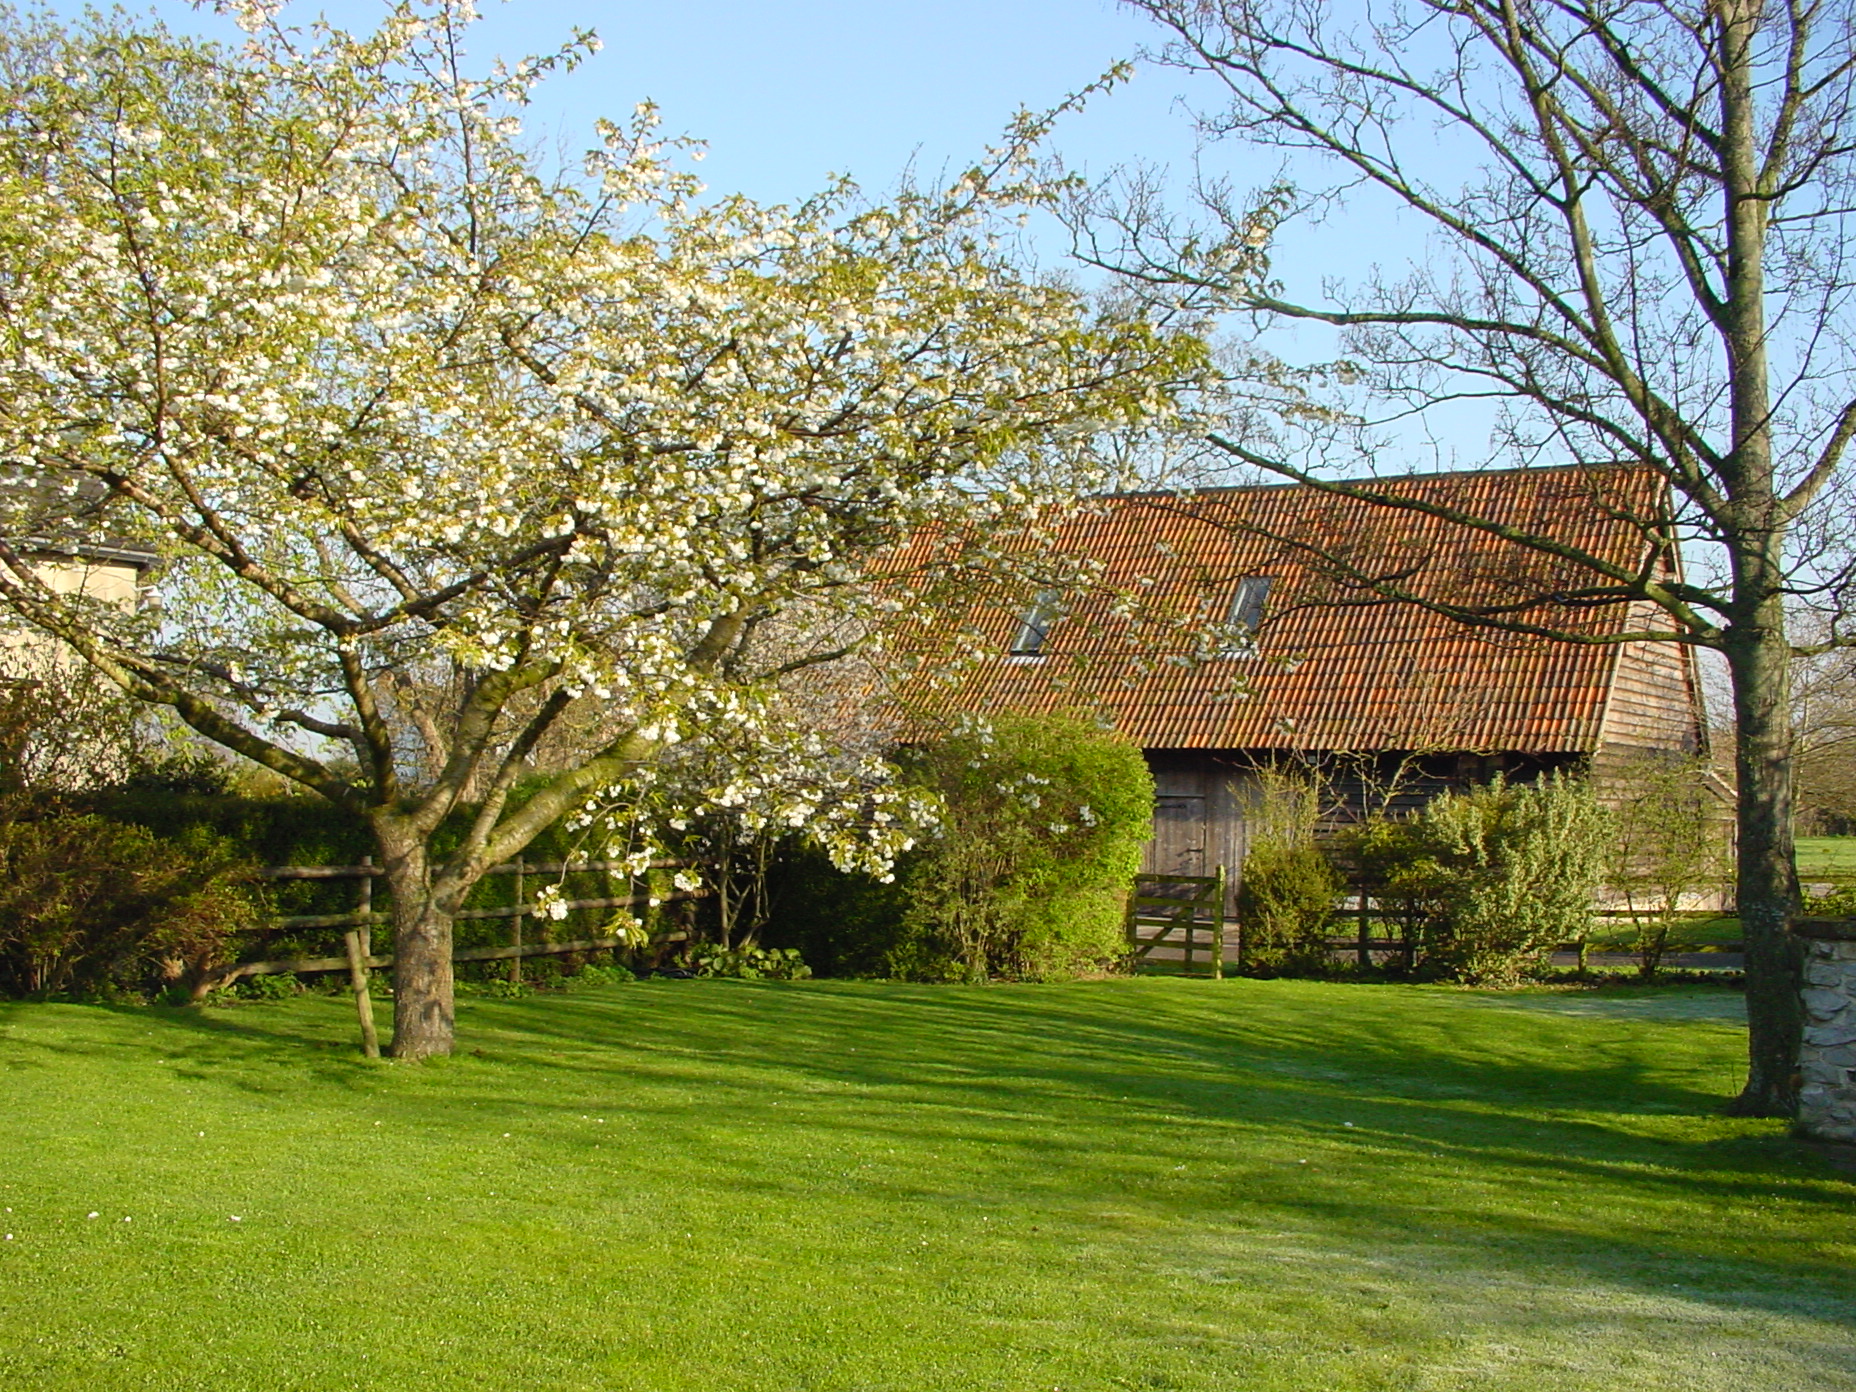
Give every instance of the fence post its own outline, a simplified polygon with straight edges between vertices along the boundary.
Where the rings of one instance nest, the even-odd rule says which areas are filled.
[[[380,1054],[371,998],[371,967],[372,859],[370,855],[361,857],[364,873],[360,878],[357,912],[360,919],[359,927],[345,932],[344,939],[361,1033],[364,1057],[378,1059]]]
[[[1216,870],[1213,893],[1211,922],[1213,938],[1212,945],[1212,975],[1214,980],[1222,980],[1224,964],[1224,914],[1226,898],[1225,867],[1221,863]]]
[[[1359,891],[1356,949],[1356,960],[1358,968],[1367,969],[1372,966],[1370,946],[1370,927],[1371,919],[1369,907],[1370,898],[1363,884]]]
[[[521,949],[523,945],[525,893],[525,863],[519,855],[514,862],[514,903],[516,911],[513,917],[513,933],[512,944],[517,954],[511,959],[510,979],[513,984],[521,983]]]

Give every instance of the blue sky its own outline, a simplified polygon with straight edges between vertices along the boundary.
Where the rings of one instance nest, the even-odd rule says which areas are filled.
[[[831,173],[849,173],[874,191],[889,186],[912,158],[926,170],[970,163],[1021,106],[1051,107],[1154,37],[1151,26],[1109,0],[663,0],[483,0],[483,17],[470,46],[478,58],[552,50],[577,26],[596,29],[606,48],[576,73],[548,82],[528,118],[537,134],[564,136],[570,149],[586,142],[596,116],[624,117],[641,97],[660,103],[667,131],[700,137],[710,144],[702,175],[712,186],[770,201],[793,200],[819,188]],[[1067,155],[1098,170],[1139,158],[1184,163],[1193,147],[1185,121],[1173,109],[1178,75],[1153,68],[1065,125],[1058,143]],[[370,27],[383,8],[376,0],[291,4],[285,14],[307,20],[320,11],[350,30]],[[153,8],[176,27],[215,28],[177,2]]]
[[[1021,106],[1044,110],[1162,37],[1153,24],[1109,0],[577,0],[480,0],[484,17],[469,41],[472,55],[482,61],[554,50],[578,27],[596,29],[605,48],[575,72],[544,83],[525,119],[535,136],[570,153],[588,146],[597,117],[624,118],[643,97],[659,103],[666,132],[701,138],[709,148],[699,172],[710,188],[772,202],[802,199],[835,174],[850,174],[874,194],[889,188],[912,160],[925,174],[972,164]],[[1194,146],[1187,106],[1193,99],[1216,106],[1216,91],[1192,91],[1184,74],[1138,61],[1133,79],[1062,121],[1051,144],[1071,166],[1099,174],[1133,162],[1168,166],[1178,183],[1192,167]],[[1322,279],[1337,270],[1357,276],[1374,257],[1405,256],[1419,247],[1384,209],[1371,216],[1339,217],[1314,233],[1301,229],[1277,247],[1274,266],[1292,294],[1319,300]],[[298,0],[286,7],[286,19],[307,24],[319,12],[351,31],[371,28],[385,8],[381,0]],[[1278,172],[1277,156],[1229,145],[1210,151],[1207,168],[1245,188],[1269,183]],[[1272,331],[1267,342],[1286,357],[1308,361],[1333,355],[1332,335],[1318,328]],[[141,1],[174,27],[237,37],[231,24],[176,0]],[[1065,242],[1049,227],[1033,243],[1047,265],[1060,261]],[[55,9],[74,13],[82,0],[52,0]],[[1463,443],[1474,450],[1482,430],[1472,427]]]

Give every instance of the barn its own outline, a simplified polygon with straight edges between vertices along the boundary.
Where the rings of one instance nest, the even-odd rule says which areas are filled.
[[[1605,792],[1641,761],[1704,753],[1706,725],[1693,649],[1652,636],[1673,626],[1652,603],[1597,596],[1589,569],[1518,547],[1468,517],[1557,539],[1633,574],[1670,579],[1680,574],[1660,480],[1644,469],[1609,465],[1403,476],[1374,486],[1431,505],[1424,513],[1382,507],[1294,483],[1096,498],[1055,523],[1037,543],[1075,579],[1009,600],[996,596],[977,607],[971,627],[986,656],[967,665],[950,700],[965,710],[1093,710],[1142,747],[1157,782],[1156,832],[1146,863],[1152,873],[1196,875],[1241,867],[1266,771],[1293,766],[1320,773],[1330,823],[1408,807],[1445,789],[1503,776],[1524,781],[1550,769],[1581,769]],[[1499,613],[1510,628],[1476,627],[1426,605]],[[1552,629],[1559,639],[1513,629]]]

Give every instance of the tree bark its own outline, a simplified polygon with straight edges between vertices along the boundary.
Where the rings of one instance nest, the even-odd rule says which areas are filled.
[[[1791,658],[1776,597],[1768,606],[1768,623],[1730,630],[1724,645],[1732,679],[1736,726],[1738,908],[1746,954],[1746,1002],[1749,1030],[1749,1070],[1745,1087],[1731,1108],[1736,1114],[1786,1118],[1794,1114],[1797,1094],[1796,1062],[1802,1026],[1799,980],[1802,959],[1789,927],[1798,901],[1792,826],[1788,673]]]
[[[385,817],[377,817],[373,825],[385,878],[392,895],[391,919],[394,932],[394,1030],[390,1053],[399,1060],[413,1060],[452,1053],[455,1041],[455,1009],[453,965],[453,915],[468,885],[434,885],[423,837]]]

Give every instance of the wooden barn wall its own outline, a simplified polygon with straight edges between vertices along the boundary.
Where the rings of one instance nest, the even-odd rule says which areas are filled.
[[[1155,834],[1146,851],[1142,869],[1153,874],[1208,875],[1223,864],[1232,898],[1227,908],[1234,913],[1236,887],[1250,839],[1249,811],[1263,791],[1262,769],[1276,766],[1314,774],[1322,787],[1320,831],[1332,832],[1376,814],[1408,816],[1440,793],[1487,782],[1498,773],[1515,781],[1528,781],[1551,768],[1578,767],[1578,756],[1483,755],[1451,753],[1417,756],[1390,752],[1354,757],[1329,756],[1318,761],[1278,751],[1149,750],[1144,752],[1156,785]]]
[[[1641,642],[1626,644],[1618,653],[1594,759],[1594,772],[1644,754],[1693,755],[1704,750],[1705,733],[1695,658],[1685,645],[1672,642]],[[1632,613],[1631,626],[1649,629],[1668,622],[1640,604]]]
[[[1148,751],[1147,758],[1156,783],[1155,836],[1149,847],[1144,868],[1156,874],[1210,875],[1218,864],[1226,865],[1228,874],[1240,866],[1247,847],[1243,809],[1258,783],[1254,771],[1200,751]]]

